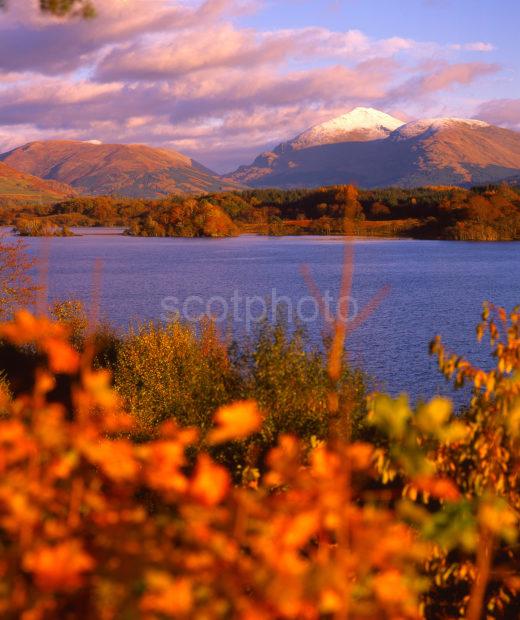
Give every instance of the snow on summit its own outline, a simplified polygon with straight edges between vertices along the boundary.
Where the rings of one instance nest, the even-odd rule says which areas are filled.
[[[343,115],[315,126],[302,133],[288,144],[295,150],[321,145],[347,141],[365,141],[385,138],[392,132],[406,123],[381,111],[372,108],[358,107]]]
[[[413,121],[400,127],[396,133],[396,137],[404,139],[410,138],[428,133],[435,133],[440,130],[458,126],[463,126],[479,128],[491,126],[486,122],[474,119],[468,119],[452,117],[445,118],[432,118]]]

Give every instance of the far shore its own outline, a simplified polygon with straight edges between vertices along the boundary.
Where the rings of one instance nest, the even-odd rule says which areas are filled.
[[[59,235],[20,235],[14,232],[14,227],[6,226],[0,226],[0,234],[22,239],[34,238],[47,239],[72,239],[80,237],[119,237],[147,239],[167,239],[221,241],[230,239],[268,237],[272,239],[300,239],[307,238],[315,240],[340,241],[350,240],[367,242],[372,241],[444,241],[464,243],[484,243],[488,244],[499,243],[513,243],[519,240],[468,240],[446,239],[392,235],[344,235],[339,233],[325,234],[306,233],[292,234],[271,235],[259,231],[255,232],[244,232],[231,236],[200,236],[196,237],[190,236],[165,236],[129,235],[125,234],[128,229],[124,227],[98,227],[94,226],[74,227],[70,229],[73,234],[65,236]]]

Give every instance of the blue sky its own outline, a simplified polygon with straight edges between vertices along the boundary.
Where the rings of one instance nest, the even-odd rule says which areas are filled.
[[[37,8],[38,0],[11,1],[9,11],[0,15],[0,152],[32,140],[54,138],[149,144],[176,149],[224,173],[313,125],[345,113],[357,106],[376,107],[405,121],[434,116],[475,117],[520,131],[520,3],[512,0],[150,0],[97,0],[99,18],[89,23],[42,18]]]
[[[263,5],[258,12],[242,20],[258,27],[271,28],[288,28],[319,25],[336,30],[361,29],[376,37],[400,36],[423,40],[429,40],[447,43],[487,40],[518,52],[517,40],[520,15],[520,4],[514,0],[317,0],[270,0]]]
[[[385,38],[397,36],[422,41],[430,41],[442,44],[468,44],[475,41],[489,42],[495,49],[487,55],[487,60],[503,65],[503,72],[499,79],[488,85],[481,85],[472,93],[476,96],[484,97],[486,92],[489,96],[520,97],[520,2],[516,0],[309,0],[269,0],[253,13],[238,20],[244,25],[267,29],[296,28],[319,26],[337,31],[357,29],[375,38]],[[475,57],[471,52],[461,53],[461,58],[470,61]]]

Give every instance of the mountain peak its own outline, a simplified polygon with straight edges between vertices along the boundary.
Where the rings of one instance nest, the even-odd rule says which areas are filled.
[[[382,125],[387,125],[392,126],[396,125],[401,126],[404,122],[386,113],[371,107],[357,107],[342,115],[323,124],[327,125],[331,123],[335,123],[354,128],[361,128],[376,127]]]
[[[252,165],[239,168],[230,178],[254,187],[318,187],[353,183],[364,188],[387,187],[419,187],[423,185],[451,185],[466,186],[493,183],[516,177],[520,171],[520,133],[491,125],[479,120],[452,117],[442,118],[429,118],[406,123],[371,108],[356,108],[349,113],[316,126],[289,142],[284,143],[276,149],[257,158]]]
[[[288,143],[292,149],[297,150],[327,144],[351,141],[366,141],[385,138],[393,131],[405,124],[404,122],[383,112],[373,108],[365,107],[356,107],[347,113],[312,127],[304,132]]]
[[[480,128],[491,127],[488,123],[478,120],[453,117],[442,117],[438,118],[428,118],[410,122],[398,128],[395,135],[400,139],[407,139],[426,134],[433,134],[445,129],[455,128],[459,127],[466,128]]]

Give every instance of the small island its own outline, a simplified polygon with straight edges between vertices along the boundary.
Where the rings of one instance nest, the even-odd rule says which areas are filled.
[[[66,225],[60,226],[45,218],[37,218],[29,219],[21,218],[16,221],[13,230],[17,235],[25,237],[67,237],[76,236]]]

